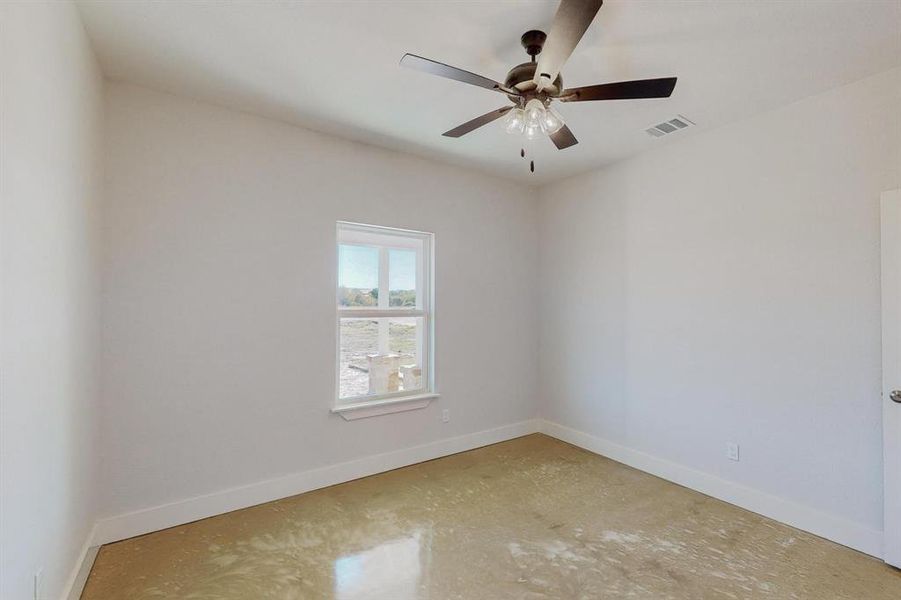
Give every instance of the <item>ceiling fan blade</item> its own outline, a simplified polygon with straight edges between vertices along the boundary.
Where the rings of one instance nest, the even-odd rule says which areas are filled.
[[[402,58],[400,62],[401,66],[459,81],[488,89],[496,90],[501,88],[501,85],[495,81],[471,72],[467,71],[419,56],[407,53]]]
[[[534,81],[540,90],[548,86],[555,81],[564,64],[570,56],[595,17],[604,0],[561,0],[545,44],[541,52],[538,56],[538,64],[535,74]]]
[[[677,81],[676,77],[628,81],[566,89],[561,93],[560,100],[566,102],[652,98],[665,98],[671,95]]]
[[[514,107],[508,106],[487,113],[460,125],[444,133],[443,136],[449,137],[458,138],[501,117]]]
[[[559,150],[565,149],[578,143],[578,141],[568,127],[565,125],[555,133],[549,136],[555,145]]]

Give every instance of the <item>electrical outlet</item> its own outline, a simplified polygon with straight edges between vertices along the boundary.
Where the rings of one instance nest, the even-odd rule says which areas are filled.
[[[735,443],[727,443],[727,458],[734,461],[740,461],[739,454],[739,445]]]
[[[441,417],[441,421],[445,423],[449,422],[450,420],[450,413],[449,409],[443,409],[442,412]]]
[[[39,569],[34,575],[33,584],[33,600],[42,600],[43,592],[43,569]]]

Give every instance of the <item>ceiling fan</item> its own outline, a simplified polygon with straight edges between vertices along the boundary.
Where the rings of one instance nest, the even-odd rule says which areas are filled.
[[[520,40],[531,60],[511,68],[503,84],[477,74],[409,53],[404,55],[400,62],[402,66],[474,85],[505,94],[513,104],[489,112],[445,132],[444,136],[458,138],[506,115],[505,128],[509,133],[520,133],[531,139],[541,134],[548,135],[557,148],[562,150],[579,143],[558,112],[551,105],[552,101],[573,102],[670,97],[677,79],[673,77],[619,82],[564,89],[560,72],[602,5],[603,0],[561,0],[549,34],[536,30],[527,31]]]

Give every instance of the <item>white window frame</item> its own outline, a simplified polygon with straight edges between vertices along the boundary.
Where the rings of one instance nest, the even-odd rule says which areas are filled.
[[[434,238],[432,233],[342,221],[336,223],[335,266],[335,292],[338,288],[338,246],[343,245],[375,246],[380,248],[379,263],[379,307],[341,307],[336,303],[335,385],[334,404],[331,410],[348,420],[414,409],[423,408],[438,396],[434,386]],[[384,394],[340,398],[341,347],[340,328],[342,318],[399,318],[414,317],[422,319],[422,326],[417,329],[417,334],[423,337],[417,347],[424,355],[417,361],[422,369],[423,387],[418,390],[393,392]],[[388,263],[390,249],[421,249],[417,254],[416,308],[390,308]],[[384,335],[380,335],[380,344],[387,344],[387,320]],[[380,348],[383,353],[388,348]]]

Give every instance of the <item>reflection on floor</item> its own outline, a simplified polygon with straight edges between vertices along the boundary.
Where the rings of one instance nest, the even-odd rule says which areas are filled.
[[[105,546],[101,548],[82,600],[135,600],[168,598],[185,600],[326,599],[355,600],[458,599],[741,598],[901,599],[901,573],[867,556],[541,435],[534,435]]]

